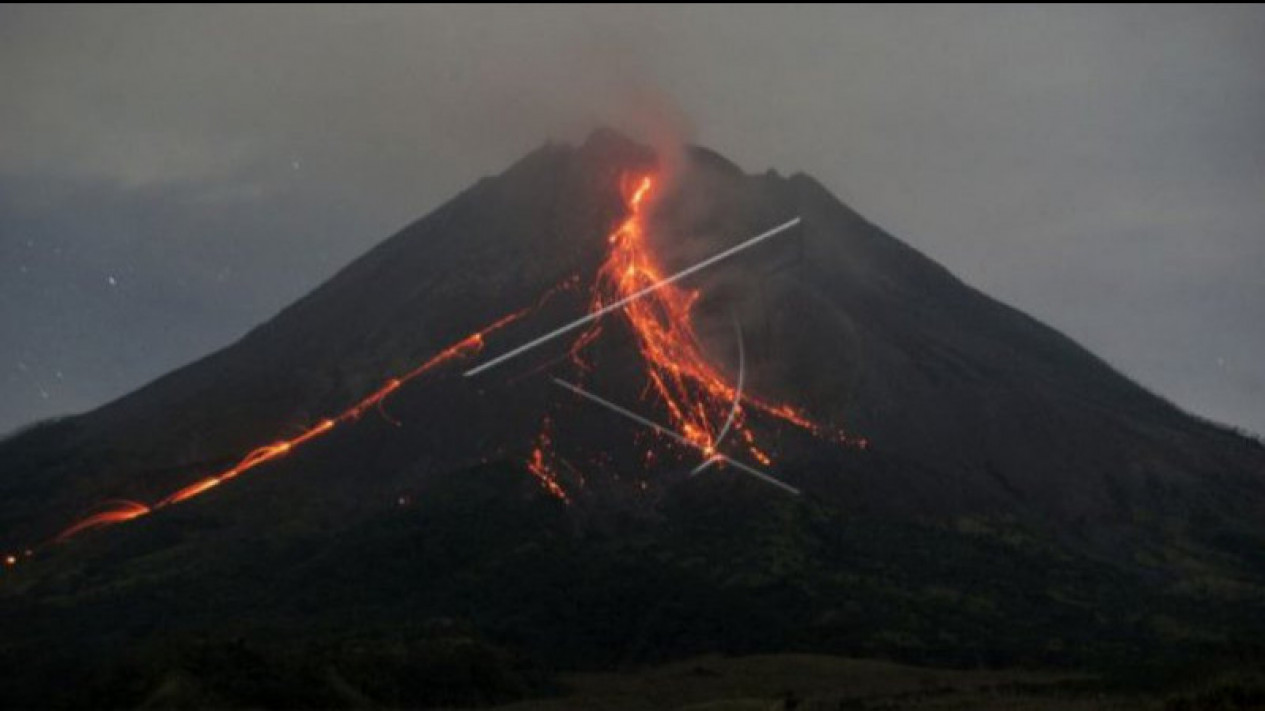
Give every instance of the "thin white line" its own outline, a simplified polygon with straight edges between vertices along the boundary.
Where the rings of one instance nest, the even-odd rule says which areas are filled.
[[[729,464],[768,483],[781,488],[795,495],[801,495],[800,490],[780,480],[768,475],[726,455],[719,454],[715,456],[722,462]]]
[[[689,476],[692,477],[696,476],[710,466],[718,461],[717,457],[713,455],[702,462],[694,469],[690,472]]]
[[[553,382],[581,396],[616,412],[640,424],[671,438],[680,443],[693,448],[699,448],[697,444],[674,431],[662,426],[627,409],[589,392],[571,383],[554,377]]]
[[[591,393],[569,382],[554,377],[554,383],[576,394],[626,417],[690,447],[703,451],[702,447],[679,434],[618,405]],[[801,495],[800,490],[724,454],[715,453],[708,459],[708,463],[713,461],[727,463],[742,471],[796,495]]]
[[[678,281],[771,237],[790,229],[802,220],[799,216],[666,278],[613,303],[505,353],[467,371],[463,375],[468,378],[498,365],[570,331],[574,330],[651,293],[658,289]]]
[[[718,449],[727,435],[734,421],[740,405],[744,385],[745,371],[745,354],[743,336],[739,320],[735,314],[731,314],[738,346],[738,374],[734,399],[725,423],[719,432],[712,447],[713,451]],[[689,473],[689,477],[694,477],[719,460],[717,456],[713,454],[702,462]]]
[[[735,313],[731,313],[731,317],[737,338],[738,352],[738,374],[735,391],[735,396],[726,420],[716,437],[712,449],[718,449],[729,432],[739,409],[744,386],[745,374],[745,357],[744,340],[740,323]]]

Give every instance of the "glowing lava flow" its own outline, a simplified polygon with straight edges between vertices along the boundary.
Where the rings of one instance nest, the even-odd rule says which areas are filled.
[[[597,273],[592,289],[590,314],[618,308],[627,317],[647,369],[647,388],[661,400],[675,429],[710,460],[716,454],[717,438],[728,425],[756,460],[767,466],[772,459],[759,445],[746,420],[744,404],[760,412],[818,435],[865,449],[867,443],[817,425],[792,405],[770,403],[739,391],[706,358],[692,324],[692,311],[700,292],[684,289],[665,279],[647,243],[645,206],[655,186],[652,177],[644,176],[627,185],[627,216],[609,236],[609,254]],[[323,420],[288,439],[282,439],[252,450],[231,468],[189,484],[150,505],[130,500],[109,501],[101,510],[70,525],[53,539],[61,543],[85,531],[129,521],[196,497],[255,468],[282,457],[342,425],[360,419],[369,409],[377,409],[391,422],[382,407],[387,398],[410,381],[456,359],[467,358],[482,351],[485,337],[533,311],[529,308],[508,315],[448,347],[404,375],[389,380],[372,393],[335,416]],[[565,502],[571,501],[552,467],[552,441],[546,424],[527,463],[528,470],[547,492]],[[602,334],[600,321],[579,336],[569,351],[578,366],[588,369],[581,352]],[[573,278],[544,294],[541,304],[557,290],[573,286]],[[12,567],[18,559],[11,555],[2,561]]]
[[[568,505],[571,501],[566,491],[559,482],[557,475],[550,465],[549,460],[552,456],[552,440],[550,435],[551,421],[546,418],[531,455],[526,465],[529,472],[546,492]]]
[[[85,530],[128,521],[150,513],[153,509],[145,504],[128,500],[121,500],[116,502],[109,502],[105,504],[108,508],[91,516],[85,518],[77,522],[60,533],[55,540],[60,543]]]
[[[732,427],[753,457],[762,464],[771,464],[771,456],[758,445],[741,406],[734,412],[732,404],[738,398],[755,409],[818,435],[848,441],[844,436],[817,425],[796,408],[786,404],[773,404],[740,392],[707,359],[692,324],[692,310],[700,294],[669,283],[622,308],[634,334],[647,371],[648,385],[664,406],[675,429],[707,456],[715,453],[717,433],[732,414]],[[663,281],[664,277],[647,241],[645,208],[655,186],[653,178],[644,175],[626,188],[628,216],[609,236],[610,251],[594,283],[591,307],[594,311]],[[599,335],[596,325],[577,340],[571,351],[576,364],[586,366],[578,352]],[[854,441],[864,448],[864,440]]]
[[[231,468],[188,485],[161,499],[151,506],[134,501],[124,500],[108,503],[105,509],[72,524],[54,538],[54,542],[63,542],[84,531],[129,521],[165,507],[191,499],[266,463],[284,456],[301,446],[330,432],[339,425],[357,420],[371,408],[380,408],[386,398],[407,383],[451,361],[471,356],[483,350],[485,337],[524,316],[530,309],[524,309],[502,318],[441,351],[406,374],[389,380],[380,388],[334,417],[325,419],[292,438],[279,440],[253,450]]]

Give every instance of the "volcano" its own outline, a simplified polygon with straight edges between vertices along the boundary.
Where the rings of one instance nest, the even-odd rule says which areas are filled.
[[[747,174],[713,151],[693,146],[674,162],[612,131],[600,129],[579,146],[547,144],[391,237],[238,342],[93,412],[33,426],[0,444],[0,546],[12,556],[2,584],[8,669],[22,670],[73,640],[68,658],[93,660],[167,640],[225,634],[295,640],[374,640],[402,633],[429,638],[441,620],[529,657],[566,667],[631,663],[696,653],[802,649],[960,663],[1104,664],[1241,649],[1265,629],[1265,446],[1232,430],[1193,417],[1139,386],[1060,333],[966,285],[930,259],[868,222],[807,175]],[[491,369],[480,364],[648,288],[653,291]],[[670,276],[793,219],[794,226],[669,286],[655,286]],[[557,385],[560,380],[659,425],[656,429]],[[21,672],[7,682],[11,695],[46,693]]]

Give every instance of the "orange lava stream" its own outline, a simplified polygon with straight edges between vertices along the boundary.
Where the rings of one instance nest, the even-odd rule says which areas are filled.
[[[368,409],[380,407],[387,397],[409,382],[451,361],[471,356],[483,350],[485,337],[524,316],[530,309],[525,309],[506,316],[446,348],[404,375],[389,380],[377,390],[337,415],[323,420],[292,438],[279,440],[253,450],[232,467],[219,473],[203,478],[172,493],[150,506],[134,501],[114,501],[108,508],[74,523],[56,536],[53,542],[63,542],[86,530],[103,527],[135,519],[171,505],[187,501],[264,464],[284,456],[301,446],[330,432],[340,425],[358,420]]]
[[[566,491],[561,485],[558,478],[549,461],[552,457],[552,440],[549,432],[550,428],[550,421],[546,418],[531,455],[527,462],[528,470],[546,492],[565,503],[570,504],[571,500]]]
[[[708,456],[716,451],[715,439],[738,393],[727,377],[708,361],[692,323],[692,311],[701,293],[669,283],[626,305],[622,311],[631,326],[647,370],[648,388],[665,407],[673,427]],[[596,278],[590,309],[595,310],[653,286],[665,278],[648,244],[645,208],[656,184],[651,176],[641,176],[625,188],[628,215],[609,236],[610,251]],[[846,437],[811,421],[804,413],[791,405],[771,403],[742,393],[742,404],[817,435],[847,441]],[[771,464],[771,456],[758,444],[740,403],[732,428],[752,456],[763,465]],[[596,337],[596,327],[580,337],[573,349],[573,360],[584,365],[577,352]]]
[[[700,292],[668,284],[628,303],[622,310],[631,326],[647,370],[647,388],[663,404],[675,429],[707,456],[716,452],[716,435],[738,394],[734,385],[708,361],[692,325],[692,311]],[[483,350],[485,337],[533,311],[531,307],[506,316],[442,350],[404,375],[387,380],[381,387],[333,417],[324,419],[291,438],[281,439],[252,450],[231,468],[189,484],[150,505],[130,500],[109,501],[103,509],[70,525],[56,536],[53,542],[63,542],[85,531],[129,521],[198,496],[253,469],[277,459],[347,423],[356,421],[371,409],[377,409],[392,422],[381,407],[387,398],[406,384],[456,359],[467,358]],[[663,281],[664,275],[647,242],[645,206],[655,187],[653,177],[643,176],[626,185],[627,216],[608,237],[610,251],[593,284],[590,308],[595,311]],[[768,466],[772,458],[759,444],[748,423],[743,405],[817,435],[865,449],[867,442],[817,424],[792,405],[772,403],[743,393],[733,421],[733,432],[755,460]],[[547,421],[526,464],[529,472],[548,493],[569,504],[570,500],[550,462],[555,460]],[[581,352],[601,334],[601,324],[596,324],[572,343],[570,358],[582,369],[589,369]],[[537,307],[560,289],[574,287],[574,277],[545,293]],[[16,565],[16,555],[3,558],[4,565]]]
[[[61,532],[55,539],[58,543],[67,540],[80,532],[89,529],[124,522],[150,513],[153,509],[145,504],[128,500],[121,500],[116,502],[107,502],[109,508],[83,519]]]

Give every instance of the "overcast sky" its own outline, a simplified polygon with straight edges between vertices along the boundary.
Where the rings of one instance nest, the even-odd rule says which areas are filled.
[[[638,130],[671,126],[752,170],[808,171],[866,216],[990,293],[1060,328],[1139,381],[1195,413],[1265,433],[1265,9],[1212,7],[874,8],[366,8],[0,8],[0,429],[97,406],[242,335],[402,225],[550,138],[576,141],[601,122]]]

